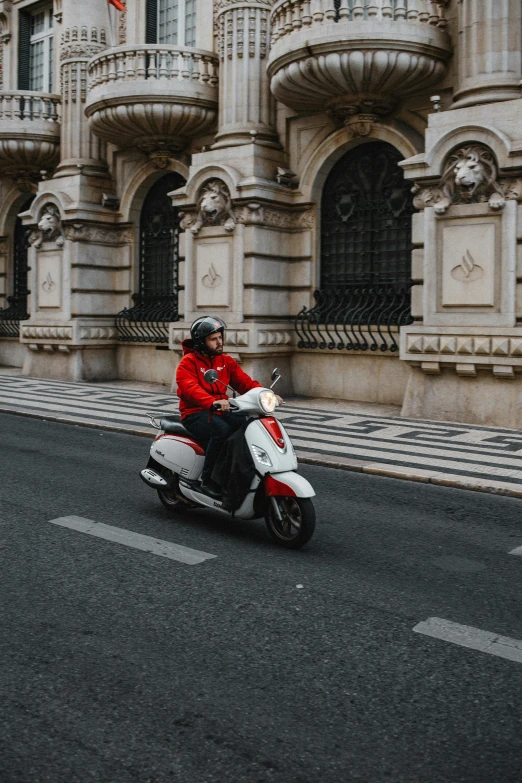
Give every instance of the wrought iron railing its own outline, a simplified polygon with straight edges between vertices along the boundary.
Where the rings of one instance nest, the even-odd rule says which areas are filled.
[[[361,284],[346,287],[342,290],[318,290],[314,292],[315,305],[308,309],[305,305],[295,318],[294,323],[299,348],[358,351],[384,351],[397,352],[399,348],[398,338],[400,326],[412,323],[410,287],[398,288],[394,286]]]
[[[7,298],[8,306],[4,309],[0,309],[0,337],[13,337],[15,338],[20,336],[20,322],[29,319],[29,314],[27,311],[27,295],[21,295],[19,296],[12,296]]]
[[[169,323],[178,320],[178,294],[165,295],[148,295],[136,294],[131,298],[135,303],[132,307],[123,309],[116,317],[116,324],[119,342],[150,343],[168,343],[168,337]]]

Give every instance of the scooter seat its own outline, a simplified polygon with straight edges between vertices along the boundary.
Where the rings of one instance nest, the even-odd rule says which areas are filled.
[[[160,428],[166,433],[180,435],[193,439],[193,437],[189,431],[183,425],[180,420],[179,414],[174,414],[171,416],[166,416],[160,419]]]

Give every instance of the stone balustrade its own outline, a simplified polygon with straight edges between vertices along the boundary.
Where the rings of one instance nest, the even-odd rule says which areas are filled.
[[[216,122],[218,107],[218,57],[211,52],[194,48],[162,45],[125,45],[105,50],[93,57],[88,66],[89,79],[86,106],[86,112],[92,131],[99,137],[120,147],[137,147],[150,156],[158,168],[167,165],[169,157],[183,149],[195,136],[208,132]]]
[[[0,120],[21,120],[32,121],[45,120],[53,122],[58,122],[60,118],[61,98],[57,95],[27,91],[0,91]]]
[[[0,91],[0,167],[4,173],[20,181],[38,176],[42,170],[50,171],[58,163],[60,143],[60,130],[61,98],[57,95],[21,90],[16,91]]]
[[[192,84],[196,83],[218,86],[218,58],[211,53],[191,48],[160,45],[129,46],[122,46],[107,50],[93,59],[89,66],[89,90],[105,85],[123,81],[162,80],[188,81]]]
[[[271,38],[272,44],[297,30],[319,24],[328,24],[347,21],[351,22],[364,21],[382,21],[391,23],[405,21],[416,24],[429,25],[444,30],[448,26],[445,14],[446,0],[399,0],[395,2],[391,0],[282,0],[274,6],[271,16]]]
[[[296,110],[328,111],[344,120],[358,114],[381,116],[392,110],[400,98],[432,87],[443,78],[452,49],[447,30],[446,8],[449,0],[280,0],[271,11],[271,48],[268,69],[272,92],[278,100]]]

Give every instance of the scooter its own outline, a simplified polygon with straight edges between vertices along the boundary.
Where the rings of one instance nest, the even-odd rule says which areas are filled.
[[[183,425],[179,414],[146,413],[152,426],[159,430],[150,449],[150,457],[146,467],[139,475],[149,487],[156,489],[161,503],[175,515],[199,507],[210,508],[242,520],[264,518],[269,532],[277,544],[290,549],[300,548],[311,539],[315,528],[315,510],[311,498],[316,495],[309,482],[297,472],[297,458],[291,441],[283,426],[273,414],[278,404],[277,398],[272,389],[281,376],[276,368],[272,374],[272,386],[268,388],[255,388],[242,395],[229,399],[231,411],[245,413],[249,420],[243,433],[257,472],[240,507],[231,512],[224,502],[206,495],[201,488],[201,476],[205,455],[204,450]],[[220,383],[216,370],[208,370],[203,376],[208,384]]]

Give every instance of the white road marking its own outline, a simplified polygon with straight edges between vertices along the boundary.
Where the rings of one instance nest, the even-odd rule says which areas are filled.
[[[522,663],[522,641],[508,637],[504,637],[494,633],[463,625],[437,617],[432,617],[427,620],[418,624],[413,628],[414,632],[503,658],[516,662]]]
[[[51,520],[51,524],[58,525],[73,530],[97,537],[156,555],[191,565],[198,564],[206,560],[215,558],[218,556],[159,539],[115,527],[77,516],[72,515]]]
[[[513,555],[522,556],[522,546],[520,546],[510,551],[508,554]]]

